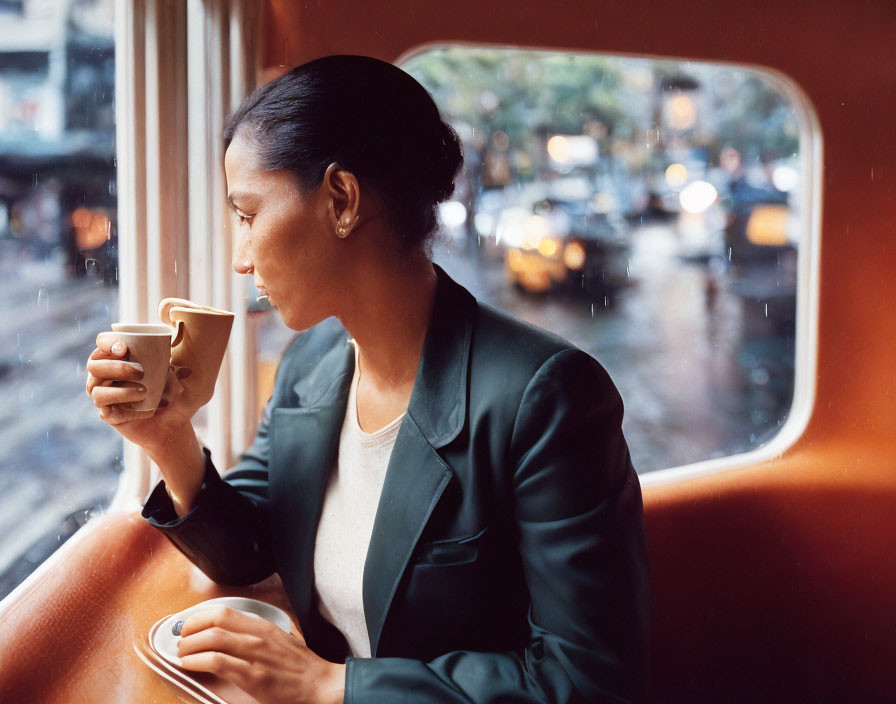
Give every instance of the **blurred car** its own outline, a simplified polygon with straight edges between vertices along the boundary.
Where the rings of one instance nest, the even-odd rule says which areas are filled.
[[[773,189],[748,189],[741,187],[740,191],[733,189],[732,207],[725,232],[726,245],[733,273],[732,289],[743,301],[745,326],[759,334],[787,334],[792,336],[795,323],[798,237],[798,222],[785,194]],[[768,330],[773,325],[777,330]]]
[[[536,202],[531,208],[511,208],[502,212],[496,235],[505,248],[505,268],[509,281],[531,293],[542,293],[557,289],[565,289],[595,297],[611,297],[629,281],[628,272],[630,246],[627,237],[627,227],[624,219],[617,211],[603,212],[594,200],[565,200],[547,198]]]
[[[753,185],[745,178],[738,178],[729,183],[726,204],[729,210],[725,235],[726,245],[730,250],[730,260],[737,269],[775,262],[779,252],[794,246],[796,234],[792,229],[787,194],[769,185]]]

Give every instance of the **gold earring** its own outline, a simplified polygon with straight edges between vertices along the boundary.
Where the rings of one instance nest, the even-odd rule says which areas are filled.
[[[337,227],[336,232],[338,237],[340,238],[344,238],[347,236],[348,232],[346,228],[341,225]]]

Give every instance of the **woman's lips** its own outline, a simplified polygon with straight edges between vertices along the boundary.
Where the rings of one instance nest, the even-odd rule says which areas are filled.
[[[274,304],[269,293],[265,287],[260,285],[256,284],[256,288],[258,292],[257,301],[266,300],[272,307]]]

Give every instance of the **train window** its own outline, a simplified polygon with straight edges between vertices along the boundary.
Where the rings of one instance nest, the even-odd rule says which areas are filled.
[[[613,376],[626,402],[625,428],[636,466],[641,473],[735,455],[766,446],[791,414],[795,384],[797,261],[808,231],[802,154],[809,128],[781,78],[754,68],[698,62],[447,45],[423,50],[402,61],[401,66],[427,87],[464,142],[465,166],[451,201],[441,205],[442,230],[434,258],[479,298],[569,339],[596,356]]]
[[[113,2],[98,0],[53,3],[24,1],[0,3],[0,188],[0,283],[5,308],[0,323],[0,402],[2,449],[0,456],[0,598],[6,595],[94,512],[106,505],[114,492],[121,465],[122,442],[117,432],[101,423],[85,391],[85,361],[93,347],[95,335],[118,316],[114,82]]]

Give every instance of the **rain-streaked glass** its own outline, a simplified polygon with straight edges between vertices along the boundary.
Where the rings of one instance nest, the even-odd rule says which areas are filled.
[[[77,0],[73,2],[24,1],[0,3],[0,272],[4,311],[0,321],[0,534],[0,598],[8,593],[94,513],[106,506],[114,491],[121,464],[122,442],[118,434],[99,420],[95,408],[85,393],[85,361],[94,347],[95,336],[117,318],[117,203],[115,159],[113,2],[109,0]]]

